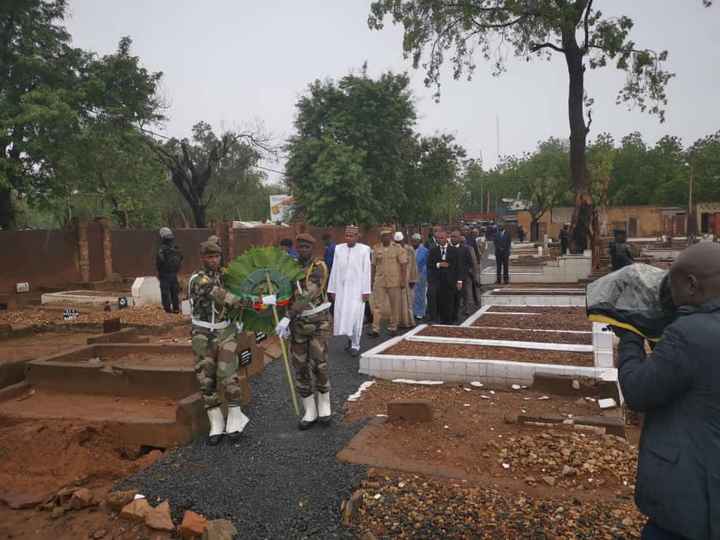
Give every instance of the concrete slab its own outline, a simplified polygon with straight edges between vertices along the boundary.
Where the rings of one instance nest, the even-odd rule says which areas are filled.
[[[97,291],[87,290],[73,290],[48,293],[41,294],[41,304],[46,305],[60,304],[66,306],[92,306],[100,308],[109,303],[116,306],[120,297],[129,297],[128,292]],[[132,298],[128,298],[129,302],[132,302]]]
[[[161,305],[161,297],[160,286],[158,278],[153,276],[144,276],[142,277],[137,277],[133,283],[132,288],[132,295],[135,305],[139,306],[148,305]]]

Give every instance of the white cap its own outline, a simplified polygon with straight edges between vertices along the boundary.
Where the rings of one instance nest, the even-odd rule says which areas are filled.
[[[422,240],[422,236],[418,233],[414,233],[411,238],[414,240]]]
[[[403,233],[399,231],[397,231],[394,235],[394,241],[399,242],[403,241],[404,237]]]

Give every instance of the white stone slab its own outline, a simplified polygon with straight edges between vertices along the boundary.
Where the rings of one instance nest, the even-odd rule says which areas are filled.
[[[124,297],[128,298],[129,304],[132,305],[133,300],[127,292],[94,291],[82,290],[73,290],[71,291],[63,291],[51,293],[45,293],[41,295],[41,304],[59,304],[71,306],[76,305],[96,306],[97,307],[103,306],[107,303],[117,306],[119,298]]]
[[[417,335],[407,338],[407,341],[417,342],[438,343],[443,343],[467,345],[520,348],[525,349],[573,352],[593,352],[593,345],[571,344],[539,342],[523,341],[465,338],[444,337],[436,336],[420,336]]]
[[[132,295],[136,306],[152,305],[162,305],[161,298],[160,286],[158,278],[153,276],[143,276],[135,279],[132,286]]]
[[[485,305],[479,309],[464,321],[460,326],[465,327],[472,326],[472,324],[486,312],[490,309],[491,305]],[[424,328],[427,325],[423,325]]]

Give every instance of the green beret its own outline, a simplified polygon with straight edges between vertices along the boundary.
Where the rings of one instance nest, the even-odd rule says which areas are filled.
[[[216,243],[207,241],[201,243],[200,248],[201,255],[220,255],[222,252],[220,247]]]
[[[316,242],[315,238],[311,235],[307,233],[301,233],[303,234],[299,234],[296,238],[296,242],[299,243],[304,243],[312,245],[314,245]]]

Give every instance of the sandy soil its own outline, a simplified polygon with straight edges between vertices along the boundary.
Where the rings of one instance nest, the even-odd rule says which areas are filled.
[[[581,334],[562,332],[549,332],[506,329],[497,329],[477,327],[456,327],[430,326],[415,335],[420,336],[451,337],[458,338],[528,341],[551,343],[578,344],[592,345],[592,334]]]
[[[593,353],[541,350],[506,347],[492,347],[477,345],[462,345],[443,343],[434,343],[407,341],[402,341],[386,350],[382,354],[393,355],[420,356],[430,356],[450,358],[460,358],[498,360],[505,360],[521,362],[582,366],[594,366]]]
[[[584,313],[578,313],[575,308],[556,308],[554,312],[534,315],[513,315],[497,313],[488,313],[484,314],[474,322],[473,326],[546,330],[557,330],[592,331],[592,322],[588,320]]]

